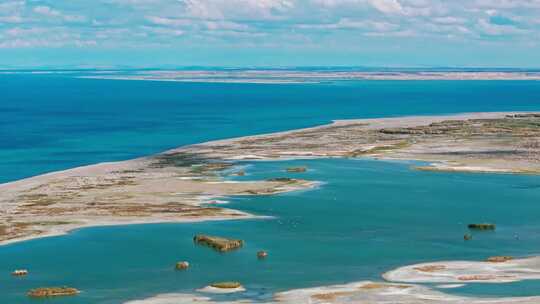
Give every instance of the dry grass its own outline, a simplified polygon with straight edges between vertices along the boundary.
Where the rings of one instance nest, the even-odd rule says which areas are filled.
[[[286,172],[293,173],[302,173],[307,171],[307,167],[303,166],[301,167],[290,167],[286,169]]]
[[[46,288],[41,288],[33,289],[28,292],[28,296],[31,297],[36,297],[38,298],[49,297],[64,296],[75,295],[81,292],[80,291],[74,288],[66,287],[48,287]]]
[[[205,245],[215,249],[221,252],[224,252],[240,248],[243,246],[244,242],[241,240],[231,239],[213,236],[203,235],[197,235],[193,238],[195,243]]]
[[[489,223],[476,223],[474,224],[469,224],[468,227],[469,229],[480,230],[495,230],[496,226],[495,224]]]
[[[400,141],[400,142],[389,144],[384,144],[365,150],[361,149],[357,150],[354,150],[348,154],[348,156],[353,157],[364,156],[368,155],[386,153],[388,152],[406,148],[412,145],[407,141]]]
[[[468,275],[464,276],[459,276],[457,279],[461,281],[482,281],[493,280],[497,278],[495,275]]]
[[[489,262],[496,263],[503,263],[508,261],[513,260],[513,257],[509,256],[492,256],[494,257],[490,257],[485,261]]]
[[[369,283],[361,286],[360,289],[365,289],[369,290],[373,289],[390,288],[406,289],[412,287],[408,285],[389,284],[375,283]]]
[[[238,282],[218,282],[217,283],[213,283],[209,286],[216,288],[227,289],[233,289],[242,287],[242,285]]]
[[[415,270],[422,272],[426,272],[430,273],[439,271],[447,269],[446,268],[446,266],[442,265],[425,265],[427,266],[423,266],[412,268]]]
[[[325,293],[315,294],[311,296],[313,299],[325,301],[330,301],[334,300],[339,297],[348,296],[352,294],[352,292],[348,291],[350,292],[335,292]]]

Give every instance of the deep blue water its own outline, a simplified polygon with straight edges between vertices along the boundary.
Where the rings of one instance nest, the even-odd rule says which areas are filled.
[[[105,161],[128,159],[158,152],[183,145],[218,139],[292,129],[327,123],[333,119],[448,113],[475,111],[540,110],[540,82],[522,81],[386,81],[340,82],[317,84],[273,84],[180,83],[166,82],[103,80],[75,78],[71,75],[53,74],[1,74],[0,82],[0,182],[6,182],[42,173]]]
[[[232,198],[230,207],[276,218],[263,220],[212,222],[191,224],[162,224],[82,229],[66,236],[35,240],[0,247],[0,299],[0,303],[35,303],[24,296],[28,289],[41,286],[71,285],[84,291],[74,298],[54,299],[54,303],[116,303],[166,292],[190,292],[213,281],[240,280],[248,289],[249,295],[265,297],[276,291],[294,288],[342,283],[367,279],[378,280],[382,272],[405,264],[435,260],[468,259],[480,260],[492,255],[510,255],[523,256],[540,252],[540,205],[540,181],[537,176],[421,172],[410,170],[409,163],[362,160],[333,159],[302,161],[247,163],[249,175],[237,179],[260,179],[283,176],[286,166],[307,164],[310,170],[301,177],[326,182],[318,189],[272,196]],[[325,123],[333,119],[483,111],[540,110],[540,82],[397,81],[343,82],[319,84],[290,84],[284,85],[184,83],[77,79],[64,75],[0,75],[0,181],[8,181],[45,172],[104,161],[127,159],[201,141],[304,127]],[[223,255],[192,244],[192,236],[198,232],[243,238],[248,243],[240,250]],[[499,285],[474,284],[452,292],[486,295],[519,296],[535,294],[537,282]],[[467,222],[497,222],[497,232],[477,233],[471,242],[463,242]],[[187,272],[176,272],[172,268],[177,260],[189,260],[193,267]],[[32,275],[19,279],[10,277],[8,272],[21,267],[30,269]],[[261,249],[269,250],[270,256],[266,261],[258,261],[254,254]]]

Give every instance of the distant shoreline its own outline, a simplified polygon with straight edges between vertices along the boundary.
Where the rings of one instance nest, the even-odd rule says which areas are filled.
[[[150,81],[217,83],[287,84],[308,84],[341,81],[427,81],[431,80],[446,81],[536,81],[540,80],[540,69],[496,68],[371,68],[348,68],[344,67],[326,68],[217,68],[195,67],[193,68],[173,69],[84,69],[48,70],[44,69],[30,70],[0,70],[0,75],[29,74],[27,75],[54,74],[67,75],[82,79],[125,80]]]
[[[100,72],[99,75],[92,75],[78,76],[78,78],[91,79],[124,80],[153,81],[186,82],[231,83],[285,84],[318,83],[332,81],[355,81],[378,80],[408,81],[447,80],[464,81],[468,80],[493,81],[532,80],[536,81],[540,80],[540,71],[413,71],[330,71],[278,70],[189,70],[173,71],[160,70],[156,71],[134,71],[133,74],[112,73],[108,75]]]

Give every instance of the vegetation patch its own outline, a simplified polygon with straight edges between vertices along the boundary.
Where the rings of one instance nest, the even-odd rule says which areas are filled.
[[[242,286],[239,282],[235,282],[231,281],[232,282],[219,282],[210,284],[211,287],[223,289],[234,289],[242,287]]]
[[[213,236],[205,235],[196,235],[194,238],[194,242],[197,244],[205,245],[210,247],[220,252],[224,252],[240,248],[244,245],[244,240],[231,239]]]
[[[48,287],[46,288],[41,288],[33,289],[28,292],[28,297],[41,298],[63,296],[77,295],[76,294],[80,293],[80,291],[74,288],[68,287]]]

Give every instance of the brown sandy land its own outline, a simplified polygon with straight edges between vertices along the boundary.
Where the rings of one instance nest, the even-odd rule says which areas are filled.
[[[218,172],[233,168],[231,163],[215,162],[184,155],[174,159],[175,163],[168,163],[159,156],[115,163],[106,163],[57,172],[0,185],[0,242],[4,244],[39,237],[61,234],[77,228],[102,225],[168,222],[180,222],[252,218],[253,216],[240,211],[204,205],[205,200],[217,197],[232,195],[266,195],[315,186],[314,182],[295,180],[248,182],[231,182],[223,181]]]
[[[532,257],[528,258],[507,260],[503,262],[477,261],[447,261],[432,263],[426,263],[401,267],[386,273],[383,276],[386,280],[394,282],[419,283],[467,283],[471,282],[494,283],[501,283],[535,279],[536,280],[540,279],[540,257]],[[431,271],[424,271],[427,269],[431,269]]]
[[[196,294],[164,294],[145,299],[126,302],[126,304],[183,304],[192,303],[211,304],[224,303],[228,304],[253,303],[268,304],[272,303],[309,304],[344,304],[348,303],[377,304],[486,304],[509,304],[513,303],[526,304],[540,303],[540,297],[490,298],[461,297],[444,293],[418,285],[382,283],[365,281],[348,284],[293,290],[276,294],[273,300],[264,302],[253,302],[247,299],[235,301],[217,301],[208,296],[204,296]]]
[[[340,121],[324,126],[299,130],[206,143],[170,151],[170,153],[185,151],[204,155],[209,158],[218,157],[234,160],[241,159],[272,159],[320,157],[372,157],[384,159],[403,159],[427,161],[432,165],[417,168],[424,170],[525,173],[540,173],[540,116],[532,113],[471,113],[458,115],[405,117]]]
[[[540,73],[536,72],[519,71],[478,71],[474,72],[470,71],[420,71],[416,72],[396,71],[385,71],[371,72],[353,71],[341,72],[337,71],[333,72],[325,71],[286,71],[282,70],[278,71],[267,70],[247,71],[208,71],[200,70],[198,71],[148,71],[140,73],[136,75],[105,75],[81,76],[81,78],[153,81],[203,82],[244,83],[312,83],[324,81],[357,80],[401,80],[405,81],[410,80],[540,80]]]
[[[251,216],[239,211],[202,205],[205,198],[233,195],[265,195],[315,186],[313,182],[283,179],[257,182],[227,182],[222,179],[242,159],[280,160],[291,158],[330,157],[372,157],[386,159],[415,159],[434,163],[420,169],[524,173],[540,173],[540,115],[528,113],[472,113],[446,116],[425,116],[339,121],[324,126],[258,136],[253,136],[212,142],[184,147],[153,156],[122,162],[99,164],[48,174],[0,185],[0,244],[36,237],[59,234],[76,228],[100,225],[164,222],[176,222],[246,218]]]

